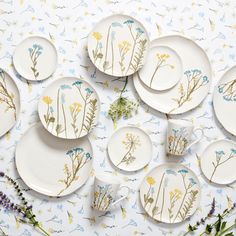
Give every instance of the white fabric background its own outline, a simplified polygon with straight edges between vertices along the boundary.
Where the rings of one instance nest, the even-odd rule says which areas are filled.
[[[15,127],[6,135],[0,139],[0,169],[17,179],[27,191],[26,195],[33,204],[38,220],[55,235],[65,236],[69,235],[104,236],[147,235],[182,235],[189,223],[188,221],[175,225],[167,225],[155,222],[146,217],[139,201],[138,189],[143,177],[153,168],[159,164],[168,161],[164,153],[164,139],[167,122],[165,115],[155,111],[142,103],[136,116],[128,120],[118,121],[118,127],[130,124],[140,126],[148,132],[152,140],[154,148],[153,158],[149,166],[143,170],[129,175],[116,171],[111,165],[107,156],[106,147],[108,139],[114,131],[113,123],[107,116],[109,104],[117,98],[118,92],[123,86],[122,82],[112,82],[112,78],[99,73],[90,62],[87,54],[86,47],[87,36],[94,24],[104,17],[114,13],[122,13],[129,14],[142,22],[149,33],[151,41],[157,37],[169,34],[181,34],[191,38],[201,46],[207,53],[212,64],[213,74],[213,82],[209,94],[202,104],[195,110],[180,116],[192,120],[196,126],[204,129],[204,138],[200,145],[194,147],[185,157],[174,160],[190,167],[198,176],[202,186],[202,195],[201,204],[195,215],[189,220],[193,223],[208,212],[212,198],[216,197],[217,205],[216,211],[222,212],[228,205],[227,197],[234,201],[236,200],[235,185],[222,187],[210,185],[202,176],[199,167],[199,162],[197,158],[210,142],[225,137],[236,139],[225,131],[216,120],[212,106],[212,94],[214,86],[224,72],[236,63],[236,2],[232,0],[185,1],[167,0],[84,0],[80,1],[18,0],[0,0],[0,67],[6,70],[15,80],[20,90],[22,107],[19,119]],[[54,80],[63,76],[78,76],[83,75],[93,86],[97,91],[102,102],[100,121],[98,125],[90,136],[94,151],[94,172],[103,171],[119,176],[123,182],[132,188],[132,193],[129,199],[122,203],[123,214],[120,207],[105,215],[93,212],[90,208],[90,196],[92,191],[93,177],[91,177],[85,186],[70,196],[62,199],[49,199],[28,189],[22,182],[15,168],[14,159],[15,146],[25,131],[39,120],[37,112],[37,102],[44,88]],[[57,70],[51,78],[41,83],[35,83],[29,84],[16,73],[12,65],[12,55],[17,44],[29,35],[41,35],[50,39],[55,45],[58,51],[59,63]],[[26,235],[40,235],[29,226],[16,223],[14,215],[0,210],[0,225],[5,232],[11,236]],[[133,88],[132,78],[130,80],[125,95],[131,98],[139,99]],[[0,182],[0,189],[8,193],[13,193],[10,187]]]

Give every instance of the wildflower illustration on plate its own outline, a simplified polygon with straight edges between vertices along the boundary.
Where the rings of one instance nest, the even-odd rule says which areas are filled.
[[[65,190],[69,188],[73,182],[79,181],[81,177],[79,173],[82,168],[92,159],[92,157],[90,153],[85,151],[84,149],[80,147],[77,147],[70,150],[68,150],[66,154],[70,160],[68,164],[67,162],[64,166],[64,168],[65,178],[58,181],[62,183],[66,186],[58,193],[58,196],[62,194]]]
[[[98,209],[104,211],[108,210],[109,207],[113,200],[112,193],[112,185],[110,184],[102,185],[101,187],[99,184],[95,186],[94,196],[93,205],[92,203],[93,208]]]
[[[164,53],[162,54],[158,53],[156,54],[157,60],[157,64],[153,73],[150,80],[149,86],[152,88],[152,84],[158,71],[159,70],[163,67],[171,67],[169,68],[174,69],[174,65],[172,65],[166,62],[168,61],[168,60],[171,56],[168,54],[164,54]]]
[[[195,179],[189,175],[188,169],[179,169],[178,171],[170,169],[167,169],[160,174],[158,180],[154,176],[150,176],[146,177],[146,182],[148,187],[146,193],[143,193],[143,207],[149,214],[153,218],[161,221],[163,220],[163,216],[165,213],[165,221],[169,221],[171,223],[182,221],[188,217],[193,213],[192,209],[197,199],[199,192],[195,187],[197,183]],[[174,180],[180,183],[174,188],[169,184],[171,177],[173,182]]]
[[[2,104],[6,107],[4,111],[5,113],[9,111],[10,110],[12,110],[14,115],[14,119],[16,120],[16,106],[14,100],[14,94],[8,90],[7,82],[6,73],[2,70],[0,68],[0,105]]]
[[[215,159],[216,159],[213,163],[212,161],[213,168],[212,175],[211,173],[210,181],[212,181],[216,172],[219,167],[233,158],[236,158],[236,149],[231,148],[229,156],[228,154],[227,156],[226,153],[222,150],[215,151]]]
[[[144,33],[144,29],[136,26],[136,22],[132,19],[129,19],[123,22],[115,21],[108,25],[106,32],[100,33],[102,32],[96,31],[92,32],[92,38],[96,40],[95,46],[92,50],[92,58],[95,64],[104,72],[111,70],[111,74],[114,75],[114,67],[117,73],[125,76],[132,71],[133,72],[137,71],[141,67],[143,63],[144,55],[148,43]],[[129,38],[124,40],[119,40],[118,35],[126,33]]]
[[[223,94],[223,98],[227,101],[236,101],[236,79],[230,81],[229,82],[223,83],[218,86],[218,91]]]
[[[126,133],[124,140],[123,139],[122,143],[127,151],[126,152],[117,165],[118,166],[124,163],[127,165],[128,165],[135,161],[136,158],[134,154],[135,150],[140,146],[141,146],[140,138],[139,136],[132,133]]]
[[[184,72],[185,77],[186,75],[186,80],[182,80],[182,83],[179,84],[179,94],[177,98],[173,98],[171,99],[177,103],[177,106],[170,111],[169,113],[170,113],[181,107],[188,102],[190,102],[192,99],[194,93],[200,89],[205,86],[209,83],[209,80],[207,76],[202,74],[202,71],[198,69],[191,69],[193,70],[188,70]]]
[[[28,48],[29,53],[32,64],[31,69],[33,73],[36,80],[39,75],[39,71],[37,69],[37,65],[39,56],[41,55],[43,51],[43,47],[41,45],[37,44],[32,44],[34,45],[30,48]]]

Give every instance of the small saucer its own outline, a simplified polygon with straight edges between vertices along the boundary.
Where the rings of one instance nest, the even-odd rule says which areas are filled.
[[[171,88],[177,84],[181,78],[183,72],[182,65],[182,61],[176,51],[169,47],[165,46],[155,46],[150,48],[147,58],[146,62],[143,67],[138,73],[140,78],[145,85],[154,90],[163,91]]]

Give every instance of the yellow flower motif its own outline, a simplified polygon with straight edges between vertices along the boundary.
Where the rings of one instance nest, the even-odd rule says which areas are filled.
[[[96,191],[94,194],[96,198],[99,196],[99,192]]]
[[[44,102],[48,105],[52,103],[53,101],[51,97],[49,96],[44,96],[43,98],[43,102]]]
[[[81,110],[82,105],[79,103],[76,102],[74,103],[73,104],[69,106],[70,112],[73,113],[74,112],[79,113]]]
[[[156,54],[158,59],[164,61],[165,61],[171,56],[168,54],[160,54],[158,53]]]
[[[147,177],[147,181],[150,185],[154,185],[156,182],[154,178],[152,177]]]
[[[122,41],[119,45],[118,43],[118,46],[121,51],[123,49],[126,54],[130,49],[131,45],[128,41],[124,40],[126,41]]]
[[[94,38],[98,41],[102,39],[102,34],[98,32],[94,32],[93,35]]]

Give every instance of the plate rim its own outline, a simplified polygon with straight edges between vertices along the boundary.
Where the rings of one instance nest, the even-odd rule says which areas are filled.
[[[22,139],[34,128],[36,128],[42,126],[43,129],[43,125],[39,122],[37,122],[29,127],[22,135],[16,146],[15,151],[15,161],[16,169],[19,175],[23,181],[29,188],[38,193],[48,197],[59,198],[65,197],[70,195],[77,191],[85,185],[88,180],[91,173],[92,173],[93,167],[93,161],[94,157],[93,154],[94,154],[92,142],[91,142],[89,137],[83,137],[88,140],[89,145],[91,148],[92,155],[90,171],[89,172],[87,178],[84,183],[77,187],[72,191],[70,191],[67,193],[66,194],[64,193],[60,195],[58,195],[58,192],[54,194],[48,194],[43,191],[36,190],[34,187],[35,186],[31,184],[30,181],[24,179],[21,175],[18,167],[19,163],[19,155],[17,155],[19,145]],[[44,131],[45,133],[45,128]]]
[[[231,129],[226,128],[223,123],[221,119],[219,119],[219,116],[217,112],[216,111],[216,103],[215,105],[216,101],[215,100],[218,95],[217,95],[218,93],[217,88],[223,79],[227,74],[229,72],[232,70],[235,70],[236,72],[236,65],[233,66],[226,70],[217,82],[214,88],[212,99],[213,109],[218,122],[220,123],[227,132],[235,136],[236,136],[236,130],[233,132],[229,130]]]
[[[215,140],[211,142],[205,147],[201,153],[200,158],[200,169],[202,173],[208,182],[211,183],[221,186],[231,185],[232,184],[236,182],[236,178],[235,180],[228,183],[218,183],[214,181],[210,181],[208,177],[205,174],[202,169],[202,163],[201,161],[203,157],[204,151],[205,153],[207,149],[212,145],[219,142],[224,142],[224,141],[229,143],[235,146],[236,148],[236,142],[234,142],[234,141],[227,138],[220,138],[222,139]]]
[[[152,141],[150,137],[145,130],[139,127],[137,127],[133,125],[126,125],[124,126],[119,128],[114,132],[113,133],[109,138],[107,145],[107,150],[109,159],[113,165],[114,167],[118,168],[118,169],[126,172],[129,173],[142,170],[144,168],[149,164],[153,157],[153,145]],[[109,149],[110,150],[109,146],[110,146],[112,139],[117,133],[118,132],[123,129],[127,129],[125,128],[133,128],[138,130],[142,132],[148,139],[151,145],[151,154],[149,160],[144,166],[134,170],[128,170],[121,168],[117,166],[116,166],[111,157],[110,153]]]
[[[141,205],[141,206],[145,212],[148,216],[149,217],[154,220],[158,222],[163,223],[170,225],[179,224],[186,221],[187,220],[195,214],[201,202],[202,194],[201,188],[201,184],[198,177],[193,170],[186,166],[180,163],[172,162],[165,162],[167,163],[163,163],[159,164],[151,169],[143,178],[139,186],[139,197]],[[141,192],[141,188],[145,179],[149,176],[148,175],[156,169],[160,167],[167,166],[165,165],[178,166],[179,166],[186,169],[192,173],[197,181],[198,187],[199,185],[199,195],[197,203],[197,207],[196,208],[191,215],[187,217],[183,220],[179,222],[173,222],[161,221],[157,220],[150,215],[149,214],[144,208],[143,206]]]
[[[102,73],[105,75],[111,76],[114,77],[122,77],[131,76],[137,72],[137,71],[134,72],[129,74],[121,75],[115,75],[109,74],[101,70],[95,65],[91,57],[93,56],[91,55],[90,54],[89,45],[89,41],[94,30],[95,29],[99,26],[99,24],[108,19],[118,16],[129,18],[134,20],[139,24],[140,24],[145,32],[147,41],[147,46],[148,44],[146,51],[147,51],[144,57],[143,62],[145,63],[147,55],[147,53],[150,47],[151,43],[151,41],[147,30],[141,22],[134,17],[129,15],[120,13],[115,13],[117,14],[111,14],[107,16],[100,19],[93,27],[90,31],[87,38],[88,39],[87,41],[88,55],[90,60],[96,69],[97,69]]]
[[[58,55],[57,50],[54,44],[47,38],[43,36],[39,35],[33,35],[26,37],[22,40],[16,45],[13,53],[12,58],[13,65],[17,73],[23,78],[28,81],[38,82],[43,81],[50,78],[55,72],[57,70],[58,64]],[[51,45],[54,50],[56,58],[55,68],[54,69],[52,73],[47,77],[43,79],[36,80],[36,79],[29,78],[28,76],[26,77],[20,74],[18,70],[15,62],[16,62],[15,56],[16,54],[17,48],[28,39],[30,39],[31,38],[40,38],[46,41]]]
[[[52,135],[58,138],[60,138],[66,140],[74,140],[82,138],[89,135],[93,130],[95,128],[99,121],[101,109],[101,102],[99,96],[97,92],[91,84],[84,79],[78,78],[80,77],[72,76],[63,76],[65,77],[61,77],[53,81],[48,85],[47,86],[41,94],[38,102],[37,109],[40,121],[45,129]],[[46,95],[45,94],[47,90],[48,89],[53,86],[53,84],[57,82],[58,80],[62,80],[63,79],[76,79],[87,83],[93,90],[96,95],[99,105],[97,111],[98,115],[97,116],[97,121],[94,127],[91,131],[84,135],[77,138],[69,138],[57,136],[49,131],[45,126],[44,123],[41,118],[40,111],[40,106],[42,97]]]
[[[15,124],[12,124],[10,128],[5,132],[1,134],[0,132],[0,139],[8,132],[12,130],[15,125],[16,125],[20,118],[21,110],[22,112],[21,96],[19,88],[17,84],[13,78],[6,70],[1,67],[0,66],[0,70],[2,70],[5,74],[9,76],[9,77],[13,82],[14,86],[15,85],[18,95],[19,100],[19,104],[18,111],[16,115],[16,119],[14,123]]]

